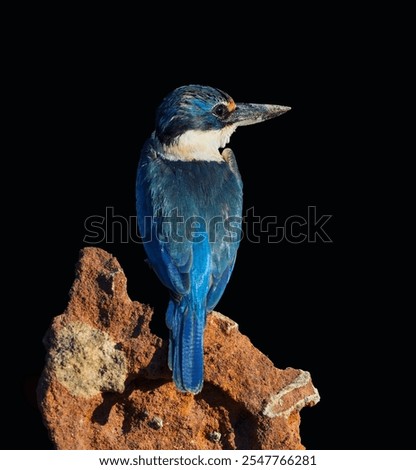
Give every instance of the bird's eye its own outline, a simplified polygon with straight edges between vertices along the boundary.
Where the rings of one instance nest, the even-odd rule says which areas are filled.
[[[215,106],[212,111],[214,115],[215,115],[220,118],[224,118],[228,116],[229,112],[228,107],[223,104],[219,104]]]

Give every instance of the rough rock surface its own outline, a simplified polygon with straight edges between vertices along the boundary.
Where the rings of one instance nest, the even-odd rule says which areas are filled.
[[[304,406],[311,406],[319,402],[319,394],[312,384],[309,372],[290,368],[279,370],[239,332],[237,323],[214,311],[208,318],[205,339],[205,381],[203,391],[196,396],[177,392],[171,380],[171,374],[167,367],[167,344],[151,332],[149,325],[153,313],[151,308],[129,299],[126,288],[127,280],[117,260],[105,251],[95,248],[84,248],[81,253],[66,312],[54,319],[44,339],[47,350],[46,364],[38,386],[39,405],[51,438],[58,449],[302,449],[299,431],[300,418],[299,413]]]

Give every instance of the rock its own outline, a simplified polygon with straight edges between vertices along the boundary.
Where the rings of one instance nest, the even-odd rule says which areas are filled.
[[[81,253],[67,308],[63,314],[55,318],[44,339],[47,355],[45,367],[38,385],[38,399],[43,420],[57,449],[303,449],[299,433],[300,411],[304,406],[311,406],[319,402],[319,395],[308,372],[290,368],[279,370],[239,332],[237,323],[215,311],[208,318],[205,337],[205,382],[202,392],[196,395],[179,393],[171,381],[171,373],[167,367],[167,343],[151,332],[150,323],[153,312],[151,308],[129,299],[126,288],[127,280],[117,260],[105,251],[95,248],[84,248]]]

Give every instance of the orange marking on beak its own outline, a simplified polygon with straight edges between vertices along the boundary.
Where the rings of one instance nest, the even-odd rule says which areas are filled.
[[[234,111],[236,107],[236,106],[235,102],[231,99],[228,104],[227,107],[229,111],[230,112]]]

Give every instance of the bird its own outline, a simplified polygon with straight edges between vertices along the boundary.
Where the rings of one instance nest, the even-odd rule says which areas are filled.
[[[168,364],[175,386],[180,392],[197,394],[202,391],[204,379],[204,331],[208,314],[214,309],[222,296],[233,270],[242,234],[243,186],[234,153],[227,145],[237,127],[258,123],[278,116],[290,110],[288,106],[247,103],[237,103],[226,93],[217,88],[203,85],[186,85],[174,89],[161,102],[156,112],[155,129],[142,147],[136,178],[136,205],[138,226],[148,263],[170,294],[165,319],[169,331]]]

